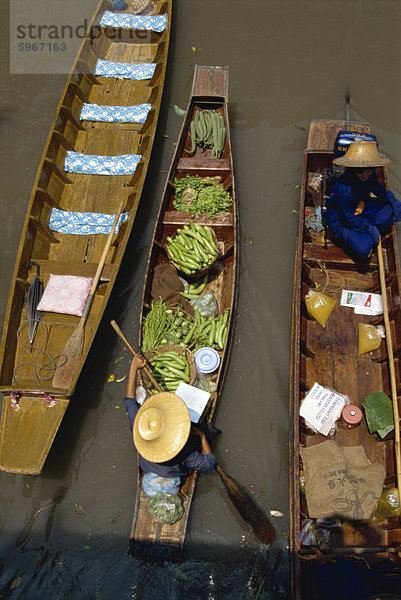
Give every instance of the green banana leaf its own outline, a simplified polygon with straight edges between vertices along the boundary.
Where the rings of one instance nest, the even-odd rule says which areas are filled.
[[[367,423],[370,433],[377,432],[382,439],[394,428],[394,419],[391,399],[383,392],[374,392],[368,396],[362,404],[364,410]]]

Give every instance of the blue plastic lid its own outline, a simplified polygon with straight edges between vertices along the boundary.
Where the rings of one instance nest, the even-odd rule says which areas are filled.
[[[218,352],[212,348],[208,347],[204,347],[196,351],[194,356],[196,365],[198,371],[204,373],[210,373],[216,370],[220,363],[220,358]]]

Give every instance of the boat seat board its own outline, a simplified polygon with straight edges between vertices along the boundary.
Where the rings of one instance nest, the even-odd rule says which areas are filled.
[[[193,158],[182,158],[178,161],[177,170],[177,176],[180,170],[186,170],[187,172],[195,170],[200,172],[205,171],[228,171],[230,167],[229,160],[225,159],[202,158],[202,153],[200,152],[200,156],[198,160],[196,160],[192,157]]]
[[[166,211],[163,218],[163,225],[176,224],[184,224],[189,223],[191,218],[189,214],[179,211],[174,210],[170,211]],[[233,213],[217,213],[214,215],[213,224],[215,226],[226,226],[232,228],[233,224]],[[212,222],[207,216],[200,215],[196,222],[202,225]]]
[[[61,275],[71,275],[85,277],[94,277],[98,266],[97,262],[76,262],[53,260],[47,260],[40,259],[36,260],[40,267],[41,278],[46,279],[50,274]],[[112,264],[106,264],[102,271],[100,281],[109,281],[114,274],[116,266]]]

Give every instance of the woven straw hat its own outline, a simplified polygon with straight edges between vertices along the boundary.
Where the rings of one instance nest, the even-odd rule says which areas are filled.
[[[365,168],[373,168],[388,165],[391,161],[391,160],[378,152],[377,143],[374,141],[360,140],[356,140],[351,142],[345,154],[332,162],[335,164],[348,167]]]
[[[151,1],[152,0],[131,0],[129,3],[129,12],[132,14],[139,14],[147,8]]]
[[[188,439],[191,427],[191,423],[188,408],[182,399],[173,393],[163,392],[151,396],[140,408],[135,419],[133,429],[133,440],[139,454],[147,460],[158,463],[167,461],[173,458],[181,451]]]

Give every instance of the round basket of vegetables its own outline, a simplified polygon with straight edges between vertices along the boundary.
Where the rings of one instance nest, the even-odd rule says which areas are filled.
[[[169,392],[175,393],[180,382],[184,382],[190,385],[194,384],[197,374],[195,362],[193,354],[190,350],[181,346],[167,344],[153,348],[145,354],[150,370],[162,389]],[[144,371],[140,369],[139,374],[139,380],[148,389],[153,392],[158,391],[153,389],[149,379]]]
[[[204,275],[214,264],[221,256],[221,251],[218,245],[216,236],[212,228],[206,225],[195,224],[192,220],[189,224],[177,229],[175,235],[166,237],[166,250],[170,263],[179,271],[185,275],[196,278]]]

